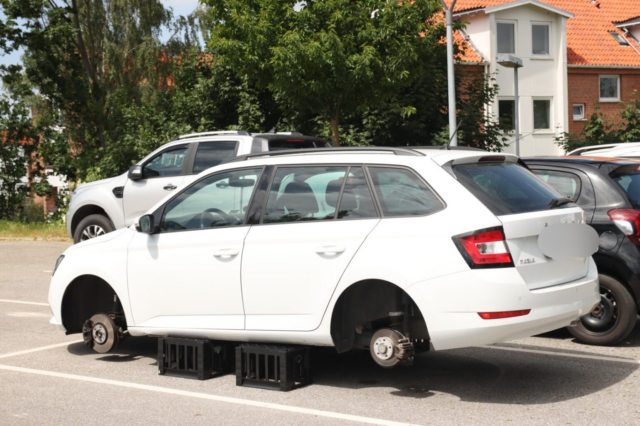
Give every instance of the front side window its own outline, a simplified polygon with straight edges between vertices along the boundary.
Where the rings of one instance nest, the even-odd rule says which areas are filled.
[[[193,173],[196,174],[201,172],[207,169],[218,165],[234,157],[236,153],[238,143],[234,141],[220,141],[218,142],[203,142],[199,143],[193,168]]]
[[[157,155],[147,162],[143,167],[143,179],[147,179],[151,178],[176,176],[182,174],[182,168],[188,147],[185,145],[174,147],[163,152]]]
[[[307,167],[282,167],[277,169],[269,194],[266,210],[263,219],[263,223],[276,223],[302,221],[334,220],[337,208],[336,203],[331,203],[332,194],[327,194],[337,187],[334,181],[344,180],[348,167],[323,166],[309,166]]]
[[[160,224],[161,232],[172,232],[196,229],[207,229],[217,227],[227,227],[243,225],[250,200],[257,181],[262,171],[262,168],[225,172],[210,176],[198,182],[170,201],[166,206]]]
[[[498,100],[498,106],[499,124],[509,129],[515,129],[515,100]]]
[[[600,76],[599,80],[600,92],[600,101],[605,102],[614,102],[620,100],[620,76]]]
[[[551,100],[533,100],[534,118],[534,130],[547,130],[551,129]]]
[[[515,54],[515,23],[497,23],[497,46],[499,54]]]
[[[550,56],[550,26],[547,24],[532,24],[532,51],[533,55],[544,56]]]
[[[575,202],[579,196],[581,188],[581,182],[579,177],[573,173],[553,171],[543,170],[534,170],[534,173],[547,183],[566,197]]]
[[[424,181],[413,172],[406,169],[386,167],[370,167],[369,169],[373,185],[382,209],[384,216],[421,216],[431,214],[444,209],[444,204]]]

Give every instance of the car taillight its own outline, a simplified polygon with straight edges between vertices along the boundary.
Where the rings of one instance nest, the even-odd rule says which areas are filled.
[[[509,318],[528,315],[531,312],[531,308],[526,310],[509,311],[503,312],[480,312],[478,313],[481,318],[486,320],[489,319],[500,319]]]
[[[454,242],[469,265],[472,269],[481,268],[514,267],[514,265],[506,243],[504,234],[502,228],[493,228],[477,231],[470,234],[464,234],[452,237]]]
[[[632,241],[636,244],[640,246],[640,211],[631,209],[613,209],[608,212],[608,216],[619,229]]]

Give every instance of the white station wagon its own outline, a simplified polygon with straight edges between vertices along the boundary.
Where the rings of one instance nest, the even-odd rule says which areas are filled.
[[[385,368],[412,361],[414,353],[423,350],[440,350],[487,344],[529,336],[574,324],[600,301],[597,271],[590,253],[563,237],[565,229],[595,232],[584,223],[583,211],[532,174],[515,156],[474,150],[404,149],[398,148],[328,149],[246,155],[201,173],[194,182],[162,200],[133,226],[72,246],[57,260],[50,288],[51,323],[68,333],[83,333],[86,344],[102,354],[114,349],[123,336],[169,336],[229,341],[334,346],[339,352],[368,347],[374,360]],[[564,241],[549,254],[540,242],[551,233]]]

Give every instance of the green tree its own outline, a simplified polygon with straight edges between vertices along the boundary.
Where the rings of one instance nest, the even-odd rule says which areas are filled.
[[[438,0],[418,0],[407,2],[333,0],[298,2],[294,0],[203,0],[209,6],[211,34],[208,44],[210,51],[221,63],[228,65],[260,86],[271,90],[288,115],[309,113],[318,114],[329,124],[334,145],[339,145],[339,125],[341,120],[378,105],[386,100],[417,77],[413,70],[434,51],[443,48],[439,42],[443,34],[443,26],[433,18],[440,9]],[[412,105],[400,105],[405,114],[413,110]]]

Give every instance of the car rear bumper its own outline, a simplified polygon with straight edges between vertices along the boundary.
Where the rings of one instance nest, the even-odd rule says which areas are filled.
[[[423,313],[434,349],[440,350],[490,344],[531,336],[564,327],[588,313],[600,301],[597,270],[593,261],[590,257],[588,273],[585,277],[568,283],[530,291],[514,267],[501,270],[472,270],[430,281],[415,284],[407,290]],[[484,320],[477,313],[482,312],[500,312],[522,310],[531,309],[529,314],[512,318]]]

